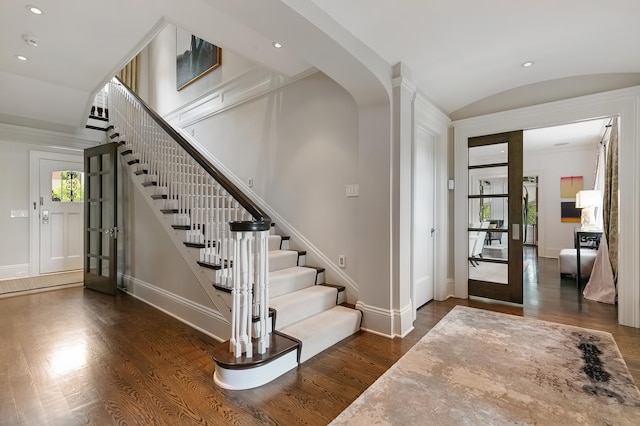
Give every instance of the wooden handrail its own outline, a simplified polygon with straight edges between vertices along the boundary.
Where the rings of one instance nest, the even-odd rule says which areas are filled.
[[[253,221],[234,222],[230,222],[231,230],[235,232],[252,231],[265,231],[270,229],[271,225],[271,221],[270,217],[223,174],[168,123],[153,110],[138,96],[127,87],[118,77],[113,77],[124,89],[171,138],[177,143],[209,174],[253,217]]]

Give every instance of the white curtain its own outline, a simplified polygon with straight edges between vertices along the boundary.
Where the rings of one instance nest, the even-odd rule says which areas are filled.
[[[596,220],[599,228],[604,230],[596,259],[588,282],[583,292],[584,298],[610,304],[616,303],[617,295],[614,272],[610,255],[608,242],[610,231],[604,227],[604,209],[608,204],[603,201],[603,207],[597,209]],[[603,139],[600,144],[594,185],[594,189],[600,190],[606,196],[611,192],[611,188],[607,188],[607,175],[615,174],[615,179],[617,183],[617,118],[613,118],[609,127],[611,131],[607,140]],[[615,163],[609,168],[605,165]],[[614,213],[617,217],[617,208]]]

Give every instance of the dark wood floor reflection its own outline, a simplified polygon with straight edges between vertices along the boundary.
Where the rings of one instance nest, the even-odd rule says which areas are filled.
[[[324,425],[332,420],[424,335],[456,304],[466,305],[609,331],[614,335],[636,381],[640,383],[640,330],[616,325],[616,307],[579,299],[572,280],[560,281],[555,260],[543,260],[529,266],[524,307],[453,299],[443,302],[430,302],[419,310],[415,328],[406,338],[390,340],[370,333],[360,332],[310,360],[295,370],[261,388],[247,391],[226,391],[215,388],[212,381],[213,363],[209,355],[216,341],[123,293],[112,297],[77,288],[23,296],[0,300],[0,372],[2,389],[0,393],[0,425],[66,425],[85,424],[158,425],[223,424]]]

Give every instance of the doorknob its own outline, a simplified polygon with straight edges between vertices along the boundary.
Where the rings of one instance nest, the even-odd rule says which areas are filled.
[[[42,223],[44,224],[48,224],[49,222],[49,211],[47,210],[43,210],[42,213]]]

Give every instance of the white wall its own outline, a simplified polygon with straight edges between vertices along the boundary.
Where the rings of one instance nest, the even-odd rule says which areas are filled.
[[[588,146],[579,149],[525,152],[523,160],[524,176],[539,176],[539,182],[538,194],[539,236],[538,255],[544,257],[557,257],[560,249],[573,247],[573,231],[580,223],[561,223],[560,206],[560,178],[566,176],[583,176],[584,189],[593,189],[593,183],[597,152],[595,147]]]
[[[13,278],[18,271],[14,270],[21,265],[20,273],[24,273],[24,265],[29,263],[29,218],[10,218],[10,210],[27,210],[31,215],[33,210],[29,205],[29,150],[33,147],[28,144],[0,141],[0,190],[0,227],[2,234],[0,241],[0,278]]]
[[[148,91],[148,97],[143,99],[155,110],[161,115],[165,115],[170,112],[193,100],[219,85],[236,77],[254,66],[254,63],[226,49],[222,49],[221,60],[222,65],[179,91],[176,90],[176,26],[169,24],[159,33],[145,49],[145,54],[149,73],[148,77],[141,75],[142,84]],[[210,41],[215,44],[214,40]]]
[[[357,135],[357,111],[354,101],[346,91],[320,72],[311,76],[264,96],[190,126],[187,130],[194,131],[196,139],[237,176],[246,182],[252,177],[254,184],[253,191],[317,248],[336,264],[339,253],[346,256],[346,272],[353,280],[357,280],[358,256],[355,248],[358,198],[346,198],[345,185],[357,183],[358,140]],[[299,246],[300,242],[291,240],[292,247]],[[331,270],[326,273],[331,279]]]
[[[30,168],[29,153],[33,150],[48,152],[82,155],[82,148],[92,146],[104,137],[100,132],[92,131],[78,131],[77,135],[49,131],[5,124],[0,124],[0,228],[2,235],[0,242],[0,279],[14,278],[29,275],[31,238],[30,231],[30,218],[33,214],[33,202],[30,198]],[[10,218],[11,210],[27,210],[29,217],[22,217]],[[64,145],[68,148],[58,148]]]
[[[358,111],[354,100],[344,89],[322,73],[316,72],[307,77],[202,119],[190,116],[192,124],[185,129],[194,133],[195,139],[229,170],[246,184],[251,177],[254,183],[253,191],[293,229],[305,238],[321,256],[308,253],[307,263],[327,267],[321,260],[328,260],[337,265],[338,255],[346,255],[346,267],[343,271],[351,282],[357,280],[359,263],[357,249],[357,216],[358,198],[346,198],[345,185],[358,183]],[[243,75],[256,75],[256,65],[226,50],[222,51],[222,66],[178,92],[175,87],[175,27],[167,26],[147,48],[149,74],[140,78],[149,88],[149,105],[165,116],[178,117],[184,108],[189,108],[209,94],[244,82]],[[138,257],[143,250],[139,238],[131,234],[126,245],[132,256]],[[173,284],[151,271],[144,271],[151,283],[168,290]],[[326,281],[345,284],[329,267],[326,273]],[[310,249],[292,237],[291,248]],[[131,266],[130,272],[138,279],[140,271]],[[202,108],[209,114],[214,106],[206,105]],[[239,93],[251,87],[239,87]],[[348,297],[355,301],[353,291]],[[173,263],[169,255],[165,261]]]

